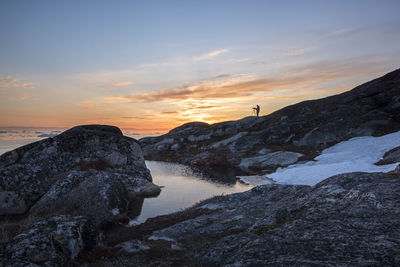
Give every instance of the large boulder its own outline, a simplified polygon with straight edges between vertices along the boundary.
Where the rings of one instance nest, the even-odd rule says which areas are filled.
[[[54,217],[35,223],[27,230],[13,238],[7,245],[2,253],[0,262],[0,266],[64,266],[72,260],[77,258],[81,252],[92,249],[99,242],[99,234],[87,218],[80,216],[68,216],[64,215]]]
[[[88,215],[97,223],[101,223],[107,217],[126,211],[130,200],[139,195],[157,195],[160,191],[159,187],[152,184],[152,178],[145,164],[141,149],[137,141],[129,137],[125,137],[117,127],[100,125],[87,125],[75,127],[62,133],[54,138],[50,138],[24,146],[0,156],[0,215],[25,213],[31,209],[32,214],[59,214],[65,212],[69,214]]]

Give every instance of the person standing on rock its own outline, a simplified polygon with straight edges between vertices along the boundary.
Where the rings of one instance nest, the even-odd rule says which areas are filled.
[[[253,109],[256,113],[256,116],[259,117],[260,107],[259,105],[256,105],[256,107],[253,107]]]

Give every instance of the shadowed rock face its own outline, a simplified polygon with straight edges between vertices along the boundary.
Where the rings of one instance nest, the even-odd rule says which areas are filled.
[[[189,165],[201,171],[212,175],[229,165],[236,174],[251,174],[272,171],[278,167],[287,165],[286,158],[279,162],[264,163],[260,164],[260,156],[267,158],[273,157],[273,153],[291,152],[303,154],[298,160],[310,160],[320,153],[324,148],[353,137],[369,135],[378,136],[400,130],[400,70],[396,70],[380,78],[371,81],[357,87],[350,91],[337,95],[316,100],[306,101],[284,108],[266,116],[260,117],[249,117],[236,121],[219,123],[210,125],[198,122],[185,124],[172,130],[167,134],[157,137],[143,138],[139,140],[146,159],[170,161],[177,162]],[[240,166],[242,158],[255,158],[254,162],[246,162],[246,166],[253,166],[254,168],[244,168]]]
[[[391,173],[350,173],[333,176],[314,186],[282,185],[277,184],[258,186],[249,191],[210,199],[180,213],[157,217],[132,230],[131,237],[119,238],[119,242],[135,242],[147,247],[145,251],[126,254],[124,257],[99,261],[108,264],[128,264],[132,262],[144,266],[161,264],[175,266],[322,266],[400,266],[400,247],[398,243],[400,239],[400,172]]]
[[[121,131],[117,127],[101,125],[86,125],[75,127],[62,133],[54,138],[50,138],[24,146],[4,154],[0,158],[0,215],[13,214],[22,214],[31,209],[30,214],[63,213],[82,215],[90,215],[96,224],[102,222],[108,217],[125,211],[131,198],[142,193],[148,195],[160,193],[160,189],[151,183],[152,179],[149,171],[145,165],[141,149],[136,140],[123,136]]]

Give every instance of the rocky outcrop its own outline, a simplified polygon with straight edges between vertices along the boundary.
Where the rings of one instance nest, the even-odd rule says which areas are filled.
[[[400,70],[396,70],[380,78],[371,81],[357,87],[350,91],[337,95],[316,100],[306,101],[284,108],[266,116],[260,117],[249,117],[236,121],[224,122],[210,125],[198,122],[185,124],[172,130],[165,135],[140,139],[146,159],[170,161],[186,164],[198,170],[218,177],[227,170],[226,166],[230,166],[230,171],[237,175],[246,174],[261,174],[272,171],[293,161],[282,157],[268,164],[257,157],[271,153],[279,152],[291,155],[289,159],[294,159],[293,155],[303,154],[296,160],[310,160],[319,154],[321,150],[339,142],[358,136],[372,135],[379,136],[400,130]],[[255,158],[253,163],[241,162],[245,158]],[[255,166],[247,168],[243,165]]]
[[[391,150],[386,152],[383,157],[380,161],[375,164],[380,165],[391,164],[393,163],[400,162],[400,147],[396,147],[392,149]]]
[[[400,177],[398,173],[351,173],[338,175],[327,179],[313,187],[308,186],[282,185],[277,184],[258,186],[249,191],[210,199],[182,212],[152,219],[144,224],[125,231],[124,237],[118,241],[124,244],[129,241],[146,247],[145,251],[130,253],[122,258],[99,260],[108,264],[135,262],[140,265],[150,265],[158,262],[167,265],[236,266],[400,266],[400,248],[398,244],[400,237]]]
[[[127,211],[130,201],[139,195],[143,196],[156,195],[160,192],[160,188],[154,185],[149,171],[146,167],[140,147],[136,140],[124,136],[117,127],[97,125],[84,125],[75,127],[62,133],[54,138],[50,138],[24,146],[4,154],[0,158],[0,215],[15,214],[23,214],[29,211],[29,215],[42,216],[53,214],[63,214],[86,215],[93,219],[95,224],[100,224],[108,218]]]
[[[294,163],[298,161],[302,154],[293,152],[281,151],[276,151],[278,152],[273,152],[265,154],[265,155],[247,158],[243,158],[240,163],[239,167],[243,170],[248,172],[253,171],[259,171],[266,170],[270,166],[278,166],[282,167],[287,166]]]
[[[54,217],[38,222],[33,225],[26,231],[13,238],[7,245],[1,255],[0,266],[63,266],[72,262],[70,260],[76,259],[81,252],[92,249],[96,245],[99,240],[99,234],[87,218],[80,216],[68,216],[64,215]]]

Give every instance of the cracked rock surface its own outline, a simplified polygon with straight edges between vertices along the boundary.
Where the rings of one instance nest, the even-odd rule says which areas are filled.
[[[120,238],[119,242],[139,242],[148,248],[145,250],[98,261],[105,266],[109,264],[128,264],[132,262],[146,266],[186,266],[190,265],[207,266],[400,266],[400,176],[398,171],[390,173],[350,173],[333,176],[314,186],[279,185],[277,184],[258,186],[249,191],[210,199],[180,213],[162,216],[130,230],[131,239],[127,229],[126,239]]]
[[[63,266],[76,258],[82,251],[91,249],[97,244],[99,236],[97,231],[87,218],[79,216],[60,215],[35,223],[26,231],[13,238],[7,245],[1,255],[0,264],[4,266]]]

